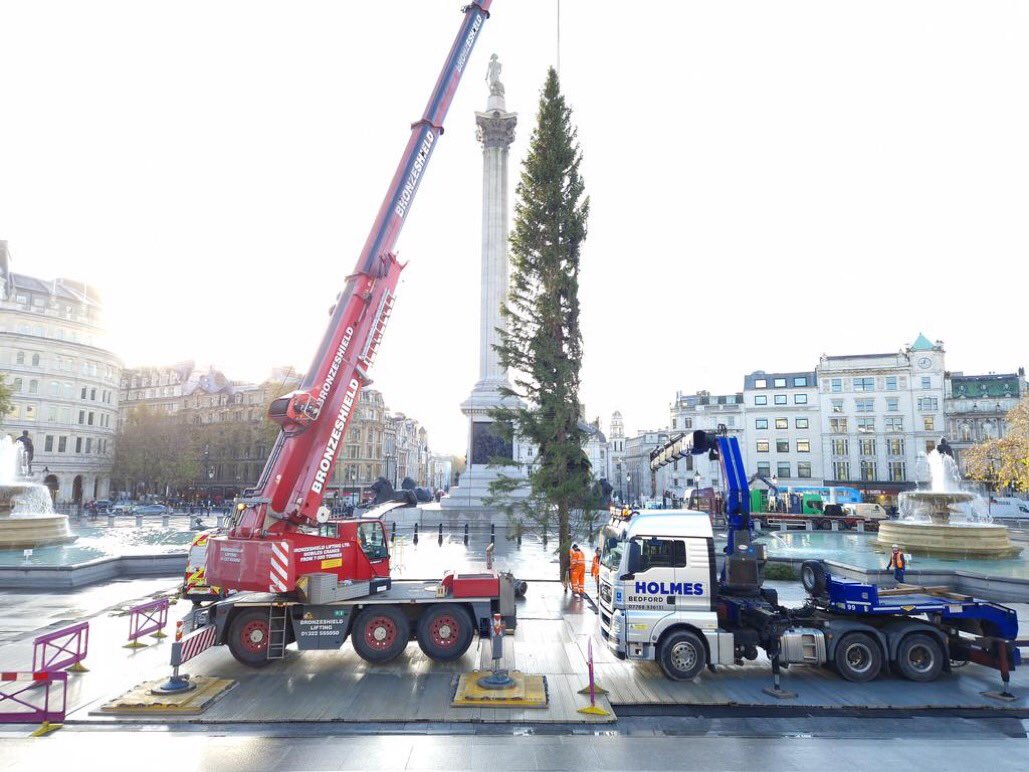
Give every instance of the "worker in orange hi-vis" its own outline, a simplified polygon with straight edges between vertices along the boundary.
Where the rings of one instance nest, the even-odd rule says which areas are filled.
[[[599,580],[601,552],[599,547],[595,549],[595,553],[592,560],[591,569],[591,575],[595,581],[597,593],[599,597],[599,590],[600,578]]]
[[[577,596],[584,594],[585,564],[585,556],[577,544],[573,544],[569,553],[569,571],[573,594]]]

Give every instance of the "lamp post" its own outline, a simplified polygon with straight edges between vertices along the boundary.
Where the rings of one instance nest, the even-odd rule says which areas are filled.
[[[631,475],[626,473],[626,494],[628,502],[630,506],[632,505],[631,484]]]

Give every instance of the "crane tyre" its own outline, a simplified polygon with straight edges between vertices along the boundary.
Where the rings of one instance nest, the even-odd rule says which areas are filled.
[[[685,630],[680,630],[667,635],[661,643],[658,653],[659,664],[663,672],[669,679],[679,681],[688,681],[696,677],[706,665],[706,650],[704,644],[695,633]]]
[[[408,617],[396,606],[374,604],[367,606],[358,613],[351,636],[354,649],[362,659],[372,663],[385,663],[397,657],[406,647],[410,639],[410,623]]]
[[[837,645],[834,656],[834,663],[838,672],[846,679],[853,682],[865,682],[870,681],[877,677],[881,671],[883,658],[879,645],[870,635],[860,632],[853,632],[844,635]]]
[[[927,682],[935,680],[942,671],[944,663],[944,651],[938,640],[932,636],[922,633],[913,633],[905,637],[898,648],[897,653],[896,665],[901,674],[907,679],[918,682]]]
[[[460,658],[467,650],[474,636],[475,626],[471,616],[464,607],[453,603],[440,603],[430,607],[419,619],[417,629],[417,640],[422,651],[434,661],[451,661]]]
[[[825,568],[821,561],[813,560],[803,562],[801,570],[801,578],[804,589],[811,595],[816,597],[824,595],[826,591],[826,573]]]
[[[269,609],[254,608],[242,611],[235,615],[229,627],[227,643],[230,652],[235,659],[245,665],[256,668],[268,665],[272,661],[268,659],[268,646],[270,639]]]

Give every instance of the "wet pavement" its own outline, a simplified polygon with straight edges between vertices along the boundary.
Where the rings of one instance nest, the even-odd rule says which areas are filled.
[[[872,758],[924,768],[976,768],[986,753],[997,770],[1029,766],[1026,722],[1019,717],[990,717],[990,710],[1009,707],[982,698],[977,692],[996,686],[996,673],[972,665],[934,684],[914,684],[888,676],[866,685],[847,684],[825,670],[795,667],[786,672],[785,685],[800,693],[788,716],[777,715],[778,701],[757,697],[770,678],[766,661],[704,674],[692,684],[668,683],[654,665],[617,662],[594,638],[599,680],[612,691],[616,722],[588,725],[572,714],[583,701],[572,689],[585,684],[585,649],[597,621],[590,603],[570,598],[556,582],[533,582],[519,613],[519,628],[508,648],[509,665],[547,674],[552,686],[552,708],[547,712],[483,710],[476,716],[448,707],[453,675],[481,664],[486,650],[473,647],[460,662],[444,666],[426,659],[413,643],[396,662],[375,668],[357,658],[348,642],[341,651],[296,653],[257,672],[241,666],[221,647],[204,653],[185,668],[194,673],[236,678],[241,684],[199,718],[185,720],[120,718],[90,715],[102,703],[141,682],[168,675],[168,641],[137,651],[123,650],[129,619],[118,614],[131,602],[175,590],[174,578],[110,582],[69,593],[21,592],[0,594],[0,670],[25,669],[31,661],[31,638],[40,630],[91,617],[90,673],[69,675],[69,711],[67,727],[44,739],[26,739],[32,726],[0,727],[0,768],[46,768],[74,755],[99,761],[110,769],[303,768],[465,769],[492,766],[514,769],[600,768],[811,769],[869,766]],[[406,575],[438,573],[440,550],[464,550],[421,539],[402,556]],[[518,552],[505,542],[497,564],[545,576],[554,571],[550,556],[540,549]],[[797,583],[771,582],[785,604],[801,604],[804,593]],[[1029,711],[1021,670],[1012,680],[1023,716]],[[882,715],[863,709],[870,695],[894,710]],[[968,706],[965,712],[923,708],[949,702]],[[815,715],[826,700],[834,700],[835,715]],[[187,610],[182,602],[172,607],[172,620]],[[1028,608],[1019,608],[1023,621],[1029,621]]]
[[[676,769],[721,770],[802,770],[899,768],[904,769],[962,770],[982,768],[987,761],[991,770],[1024,770],[1029,762],[1029,746],[1023,732],[1021,737],[976,733],[954,734],[942,725],[940,734],[927,737],[810,737],[799,731],[776,736],[695,735],[540,735],[527,733],[514,736],[399,734],[355,736],[292,734],[288,729],[276,735],[225,732],[201,737],[189,732],[85,732],[65,729],[43,740],[0,739],[0,770],[64,768],[75,758],[79,765],[152,772],[195,770],[310,770],[333,769],[473,770],[488,769],[519,770],[653,770]]]

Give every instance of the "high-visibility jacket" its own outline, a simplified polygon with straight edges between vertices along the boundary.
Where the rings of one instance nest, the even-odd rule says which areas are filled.
[[[569,550],[569,567],[572,572],[579,570],[585,572],[585,558],[584,553],[580,550]]]
[[[906,566],[903,552],[899,551],[893,551],[888,569],[891,567],[897,569],[904,570]]]
[[[593,558],[591,568],[591,575],[595,578],[599,577],[600,561],[599,555],[595,555]]]

